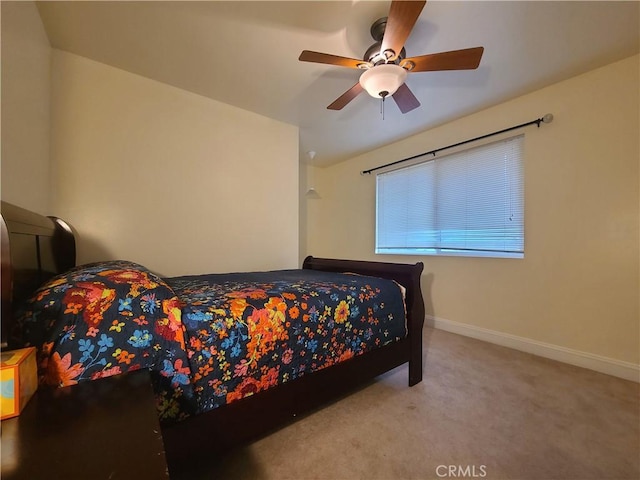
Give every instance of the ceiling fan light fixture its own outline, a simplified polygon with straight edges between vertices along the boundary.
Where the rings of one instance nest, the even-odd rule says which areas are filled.
[[[369,69],[360,76],[359,83],[373,98],[383,98],[390,95],[393,95],[404,82],[408,72],[403,68],[395,64],[382,64]]]

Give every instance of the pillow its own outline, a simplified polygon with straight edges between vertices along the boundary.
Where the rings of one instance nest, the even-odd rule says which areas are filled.
[[[40,383],[53,386],[65,386],[144,368],[150,369],[158,406],[160,421],[167,423],[190,416],[196,408],[190,376],[189,364],[184,342],[185,330],[181,320],[180,302],[173,290],[163,280],[140,264],[119,260],[82,265],[51,279],[38,289],[17,317],[21,343],[25,346],[35,346],[38,350],[38,373]]]
[[[172,365],[174,371],[186,366],[184,353],[184,331],[178,299],[173,291],[163,280],[141,265],[126,261],[108,261],[79,266],[50,280],[37,290],[17,318],[23,346],[36,346],[39,351],[39,374],[41,383],[62,386],[71,385],[83,380],[100,378],[140,368],[148,368],[165,359],[167,351],[175,357],[184,359],[180,365]]]

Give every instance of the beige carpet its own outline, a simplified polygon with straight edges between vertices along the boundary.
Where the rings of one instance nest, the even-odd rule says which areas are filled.
[[[569,480],[640,479],[640,389],[638,384],[442,331],[427,329],[425,333],[425,373],[423,382],[412,388],[407,387],[407,368],[399,367],[353,394],[312,414],[285,428],[201,469],[199,474],[191,473],[184,478],[221,479],[405,479],[472,478],[496,479]]]

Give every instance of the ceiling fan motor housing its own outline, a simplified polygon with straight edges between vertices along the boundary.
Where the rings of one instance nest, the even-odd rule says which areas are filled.
[[[375,21],[372,25],[370,29],[371,36],[376,42],[369,47],[363,56],[363,60],[369,62],[375,66],[384,63],[392,63],[399,64],[406,56],[406,52],[404,46],[398,56],[391,62],[386,57],[381,50],[382,43],[387,23],[387,17],[383,17]]]
[[[382,63],[390,63],[399,64],[406,56],[406,51],[404,46],[399,54],[394,61],[389,61],[386,57],[381,51],[381,42],[376,42],[369,47],[363,56],[363,60],[369,62],[375,66]]]
[[[372,37],[375,41],[380,42],[382,41],[386,27],[388,17],[382,17],[374,22],[371,26],[370,31]]]

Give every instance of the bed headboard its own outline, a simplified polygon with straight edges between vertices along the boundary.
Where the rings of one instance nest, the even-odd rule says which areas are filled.
[[[1,302],[2,306],[1,339],[3,348],[11,345],[10,334],[14,324],[13,320],[17,307],[23,302],[46,280],[75,266],[76,254],[75,236],[72,227],[59,218],[43,216],[3,201],[0,208],[1,218],[0,224],[1,232]]]

